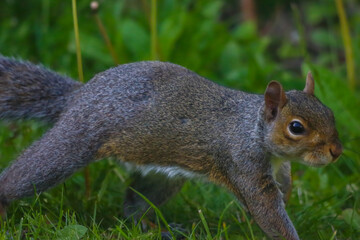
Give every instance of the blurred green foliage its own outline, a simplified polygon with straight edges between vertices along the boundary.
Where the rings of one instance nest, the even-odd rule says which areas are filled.
[[[280,80],[286,89],[303,89],[306,72],[312,70],[316,83],[316,95],[334,111],[340,136],[344,146],[344,153],[338,162],[320,169],[293,164],[294,187],[287,210],[302,239],[357,239],[360,233],[359,211],[360,183],[360,110],[359,87],[351,91],[348,86],[342,38],[335,3],[331,1],[298,1],[291,8],[290,1],[282,0],[273,1],[269,6],[267,1],[257,1],[258,23],[241,21],[241,11],[237,1],[203,0],[158,0],[158,55],[161,61],[175,62],[223,85],[252,92],[262,93],[270,80]],[[108,160],[93,164],[90,169],[92,180],[92,195],[89,200],[84,198],[84,180],[82,174],[76,174],[63,185],[34,198],[19,201],[10,208],[9,220],[0,231],[0,239],[25,237],[37,239],[70,238],[75,236],[93,239],[121,238],[126,239],[142,238],[151,239],[160,237],[157,230],[144,233],[130,221],[121,219],[121,202],[128,175],[112,161]],[[70,1],[26,1],[4,0],[0,8],[0,53],[6,56],[13,56],[41,64],[77,79],[76,53]],[[232,196],[225,190],[204,182],[190,181],[172,201],[160,208],[168,222],[183,223],[189,233],[187,237],[194,239],[206,238],[208,233],[198,213],[201,208],[213,238],[238,239],[252,239],[251,230],[257,240],[264,235],[255,224],[248,225],[240,208]],[[145,60],[150,60],[150,0],[108,0],[100,2],[99,16],[103,23],[122,63]],[[97,73],[115,66],[89,8],[90,1],[78,1],[78,11],[81,47],[83,58],[85,79],[89,80]],[[0,123],[0,169],[6,167],[22,150],[46,131],[46,124],[26,121],[13,123],[5,122]],[[360,28],[359,1],[345,1],[351,35],[356,66],[356,76],[360,75]]]

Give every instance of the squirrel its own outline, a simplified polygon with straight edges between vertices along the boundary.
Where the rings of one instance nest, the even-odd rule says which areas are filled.
[[[280,82],[272,81],[267,85],[264,95],[247,93],[242,91],[230,89],[212,82],[181,66],[167,62],[151,61],[136,62],[117,66],[96,75],[85,85],[40,66],[27,62],[0,56],[0,119],[36,118],[53,124],[52,128],[30,146],[0,174],[0,211],[5,215],[5,208],[11,201],[34,194],[34,190],[42,192],[62,182],[76,171],[97,160],[112,156],[136,168],[140,173],[135,171],[132,187],[142,193],[155,204],[163,203],[180,189],[186,177],[204,177],[217,184],[227,187],[247,209],[264,232],[272,239],[295,240],[299,237],[284,207],[291,188],[290,160],[298,161],[311,166],[324,166],[337,160],[342,153],[342,146],[338,137],[333,113],[314,96],[314,79],[309,71],[304,90],[293,90],[285,92]],[[128,188],[124,204],[126,217],[141,209],[146,210],[143,200]],[[276,165],[274,159],[281,159]]]

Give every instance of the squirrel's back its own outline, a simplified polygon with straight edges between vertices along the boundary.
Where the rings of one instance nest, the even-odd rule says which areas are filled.
[[[111,111],[111,115],[117,119],[121,119],[128,114],[136,114],[136,118],[143,117],[146,122],[152,122],[151,115],[158,122],[162,119],[168,121],[172,119],[191,119],[203,124],[220,121],[226,125],[226,117],[234,117],[246,119],[246,115],[254,117],[263,103],[263,96],[234,90],[219,85],[202,77],[195,73],[181,66],[167,62],[149,61],[145,61],[121,65],[98,74],[84,86],[80,90],[76,97],[79,108],[88,108],[91,112],[95,106],[100,106],[99,111]],[[141,117],[142,112],[147,114]]]
[[[170,108],[175,112],[191,111],[192,109],[196,109],[196,114],[201,114],[200,109],[207,114],[210,112],[224,114],[227,110],[232,111],[236,109],[235,105],[244,107],[247,104],[242,104],[241,101],[245,101],[249,104],[256,104],[250,108],[254,109],[264,100],[262,95],[251,94],[230,89],[217,84],[202,77],[190,70],[178,65],[169,62],[149,61],[144,61],[120,65],[98,74],[83,87],[80,94],[84,96],[99,98],[117,98],[115,102],[126,101],[130,105],[138,103],[150,103],[156,101],[157,108]],[[177,108],[182,106],[187,108],[182,110]]]

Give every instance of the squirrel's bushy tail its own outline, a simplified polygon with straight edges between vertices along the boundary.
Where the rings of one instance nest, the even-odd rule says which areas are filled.
[[[62,76],[43,67],[28,62],[15,60],[15,59],[0,56],[0,119],[26,119],[35,118],[51,122],[55,121],[66,106],[66,103],[72,92],[80,87],[81,83],[75,81],[69,78]]]

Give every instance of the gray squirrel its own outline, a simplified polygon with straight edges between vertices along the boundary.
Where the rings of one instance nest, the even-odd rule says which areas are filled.
[[[307,76],[304,91],[291,90],[285,93],[280,82],[270,81],[263,96],[230,89],[216,84],[183,67],[170,63],[154,61],[146,61],[120,65],[96,75],[85,85],[31,63],[0,56],[0,119],[36,118],[53,123],[53,127],[29,147],[7,168],[0,174],[0,211],[4,217],[6,207],[11,201],[34,194],[34,190],[42,192],[62,182],[76,171],[95,161],[111,156],[137,167],[143,173],[135,173],[132,187],[142,193],[155,204],[163,203],[180,189],[186,177],[202,176],[217,184],[227,187],[244,205],[264,232],[273,239],[300,239],[283,206],[291,188],[290,159],[314,166],[323,166],[337,160],[343,151],[339,140],[332,111],[314,96],[314,81],[310,72]],[[146,210],[144,200],[132,191],[127,189],[124,205],[126,216],[141,214],[141,210]]]

